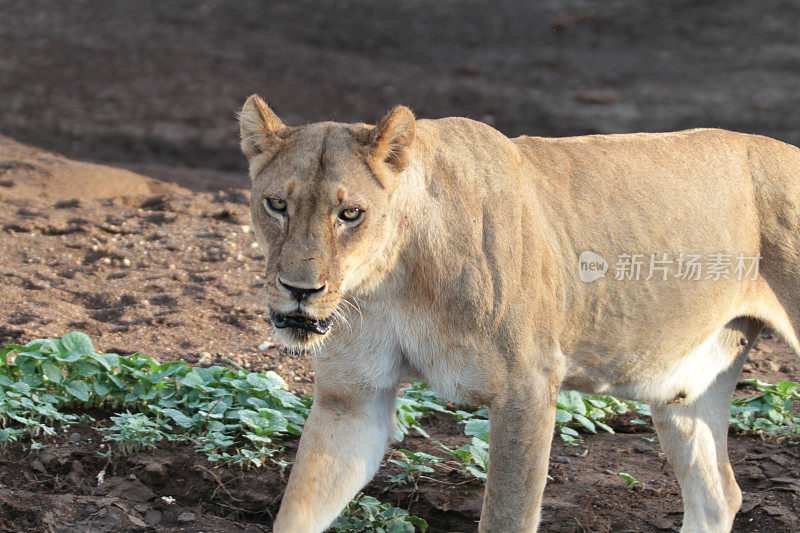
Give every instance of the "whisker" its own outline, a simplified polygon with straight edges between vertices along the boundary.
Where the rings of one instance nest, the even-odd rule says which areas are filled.
[[[359,317],[359,325],[363,327],[363,313],[360,304],[356,298],[347,295],[342,298],[341,302],[347,305],[358,313]]]
[[[333,311],[332,316],[335,322],[336,323],[345,325],[347,327],[348,331],[352,331],[352,328],[347,318],[344,314],[341,309],[337,308]]]

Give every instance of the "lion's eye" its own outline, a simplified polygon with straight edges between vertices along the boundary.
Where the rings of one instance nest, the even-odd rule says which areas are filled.
[[[339,214],[339,219],[350,222],[357,220],[362,216],[363,212],[361,209],[355,208],[350,208],[342,210]]]
[[[264,200],[264,204],[267,209],[279,213],[285,212],[287,206],[286,201],[280,198],[274,197],[269,197]]]

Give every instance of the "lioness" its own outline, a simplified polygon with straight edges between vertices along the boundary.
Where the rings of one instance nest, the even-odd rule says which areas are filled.
[[[256,94],[247,100],[240,114],[241,146],[249,161],[253,226],[266,258],[266,289],[276,339],[290,346],[314,349],[317,391],[274,530],[278,532],[322,532],[377,469],[392,434],[395,396],[399,382],[422,378],[442,394],[460,402],[489,405],[491,419],[489,472],[479,530],[485,532],[536,531],[546,479],[557,392],[562,387],[650,402],[660,442],[680,481],[685,507],[682,532],[728,531],[742,500],[726,453],[729,401],[747,353],[765,323],[776,330],[797,350],[800,324],[800,149],[768,138],[709,129],[653,134],[603,135],[556,139],[522,136],[512,140],[485,124],[462,118],[417,121],[407,107],[392,108],[376,126],[327,122],[296,127],[286,126]]]

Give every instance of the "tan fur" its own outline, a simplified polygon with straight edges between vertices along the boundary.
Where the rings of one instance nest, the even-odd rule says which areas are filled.
[[[243,148],[251,163],[253,224],[266,256],[267,300],[272,309],[288,314],[298,306],[277,283],[278,277],[304,287],[326,287],[299,307],[310,318],[336,317],[330,334],[299,337],[286,330],[274,330],[279,341],[315,350],[316,398],[274,530],[278,532],[321,532],[374,473],[392,433],[393,400],[400,381],[420,377],[454,400],[491,406],[490,466],[480,530],[487,532],[536,531],[544,489],[557,392],[560,387],[622,395],[651,403],[660,440],[681,484],[686,508],[683,531],[728,531],[742,498],[727,460],[725,439],[730,398],[746,354],[764,322],[779,331],[797,350],[800,310],[800,149],[770,139],[716,130],[549,139],[530,137],[509,139],[487,125],[461,118],[416,121],[406,107],[395,108],[374,127],[363,124],[316,123],[294,128],[285,127],[260,98],[252,96],[241,112]],[[614,260],[622,253],[722,253],[764,256],[755,280],[615,280]],[[578,278],[578,256],[589,249],[610,262],[608,275],[587,284]],[[359,225],[347,227],[337,215],[350,205],[365,210]],[[270,196],[287,200],[286,216],[267,212],[261,201]]]

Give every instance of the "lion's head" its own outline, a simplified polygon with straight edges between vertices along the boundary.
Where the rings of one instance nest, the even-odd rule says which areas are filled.
[[[329,331],[345,296],[367,290],[376,283],[386,269],[387,253],[396,237],[398,220],[391,213],[390,204],[401,174],[408,164],[410,146],[414,138],[415,122],[413,114],[405,107],[394,108],[374,127],[363,124],[317,123],[296,127],[286,126],[259,96],[253,95],[246,101],[240,114],[241,147],[248,160],[252,179],[251,212],[255,232],[266,257],[266,295],[277,340],[292,346],[307,346],[322,339]]]

